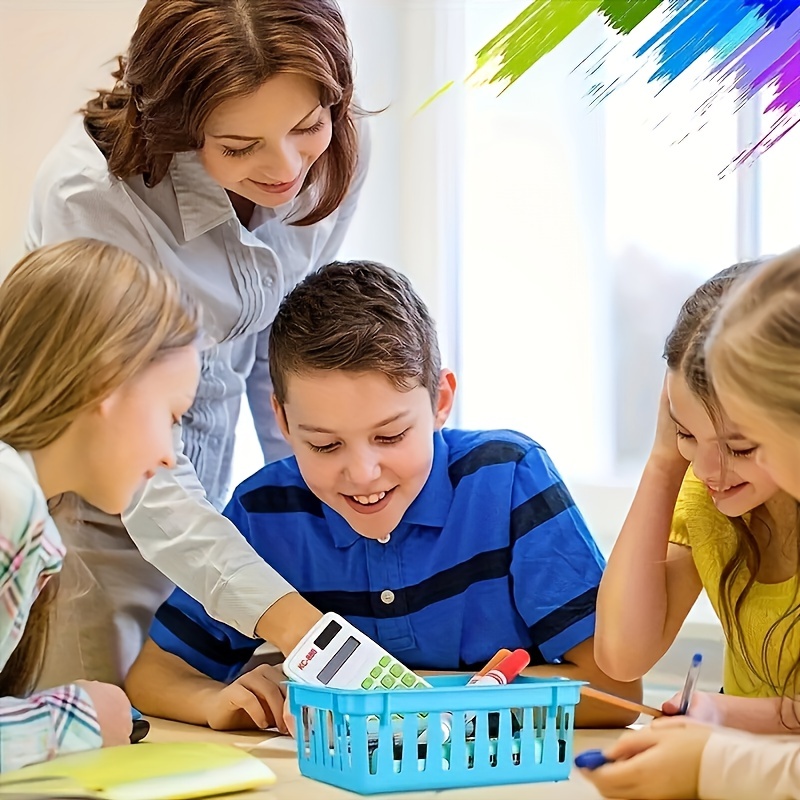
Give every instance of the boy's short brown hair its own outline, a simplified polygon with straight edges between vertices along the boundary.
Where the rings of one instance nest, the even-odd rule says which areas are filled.
[[[427,389],[434,405],[437,397],[441,362],[435,325],[430,313],[405,276],[379,263],[368,261],[332,262],[306,277],[283,301],[272,326],[269,345],[269,363],[276,399],[282,405],[286,402],[288,376],[319,370],[343,370],[351,372],[379,371],[385,375],[402,391],[421,386]]]

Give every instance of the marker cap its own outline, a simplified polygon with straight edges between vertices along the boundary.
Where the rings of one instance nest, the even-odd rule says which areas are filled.
[[[604,755],[602,751],[598,749],[591,749],[580,754],[575,757],[575,764],[578,768],[582,768],[592,770],[596,769],[608,763],[608,759]]]
[[[503,675],[506,683],[510,683],[514,681],[530,662],[530,656],[527,651],[520,649],[516,649],[493,669]]]

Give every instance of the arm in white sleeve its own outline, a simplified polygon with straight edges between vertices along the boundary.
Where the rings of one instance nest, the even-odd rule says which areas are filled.
[[[191,462],[184,454],[180,436],[180,426],[175,427],[177,463],[173,470],[161,469],[148,482],[133,504],[123,515],[123,522],[143,556],[172,581],[203,605],[209,615],[252,637],[259,619],[268,608],[294,589],[254,551],[234,525],[209,503]]]
[[[749,735],[716,730],[706,743],[701,760],[698,790],[698,797],[703,800],[800,800],[800,737],[785,737]]]

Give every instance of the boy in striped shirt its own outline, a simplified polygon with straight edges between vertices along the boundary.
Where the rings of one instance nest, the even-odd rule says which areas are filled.
[[[531,655],[530,674],[579,678],[619,695],[640,699],[642,685],[616,683],[599,671],[593,657],[595,601],[604,561],[560,476],[541,445],[513,431],[469,431],[444,428],[457,388],[454,374],[441,366],[435,327],[427,309],[403,275],[373,262],[333,263],[310,275],[285,298],[271,329],[269,353],[274,412],[295,456],[266,466],[238,487],[225,512],[260,555],[322,612],[337,611],[409,667],[420,670],[471,670],[485,663],[499,648],[525,648]],[[125,685],[132,700],[143,712],[218,728],[282,726],[280,675],[265,665],[241,674],[259,643],[210,618],[196,601],[177,589],[157,613],[146,644]],[[633,721],[628,712],[585,701],[577,708],[576,724],[591,727],[625,725]]]

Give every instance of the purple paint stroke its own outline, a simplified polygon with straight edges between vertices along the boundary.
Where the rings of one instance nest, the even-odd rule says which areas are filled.
[[[756,76],[744,90],[745,97],[749,98],[755,95],[758,91],[776,78],[780,81],[781,77],[785,72],[786,67],[800,56],[800,40],[796,40],[791,47],[771,63],[766,69]]]
[[[735,161],[735,165],[740,165],[765,152],[784,138],[800,121],[800,41],[791,49],[795,52],[789,59],[782,59],[782,66],[774,77],[776,92],[775,96],[763,112],[782,111],[781,115],[766,134],[757,142],[739,155]]]
[[[781,109],[785,115],[800,105],[800,40],[792,47],[793,53],[791,58],[784,60],[782,69],[778,75],[775,86],[776,94],[772,101],[764,108],[764,113]]]

